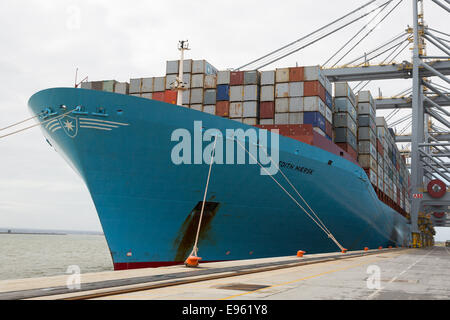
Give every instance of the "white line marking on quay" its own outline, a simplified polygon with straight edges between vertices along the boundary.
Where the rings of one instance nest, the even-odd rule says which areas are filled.
[[[387,286],[395,281],[402,275],[405,273],[414,266],[421,261],[431,253],[434,249],[433,247],[428,253],[417,260],[400,273],[391,279],[386,285],[386,286],[379,289],[374,292],[367,297],[367,300],[370,300],[376,297],[382,290],[386,289]]]

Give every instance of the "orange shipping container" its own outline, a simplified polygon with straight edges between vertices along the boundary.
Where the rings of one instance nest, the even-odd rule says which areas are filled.
[[[305,97],[310,96],[319,96],[320,94],[320,85],[319,81],[305,81],[304,84],[304,95]]]
[[[215,114],[218,116],[224,117],[228,117],[229,115],[230,102],[228,101],[217,101],[216,105],[216,109]]]
[[[166,90],[164,96],[164,102],[172,104],[176,104],[177,102],[177,91],[170,90]]]
[[[304,67],[292,67],[290,68],[289,69],[289,80],[292,82],[297,82],[304,81]]]
[[[152,94],[152,98],[153,100],[162,101],[164,102],[165,100],[165,92],[155,92]]]

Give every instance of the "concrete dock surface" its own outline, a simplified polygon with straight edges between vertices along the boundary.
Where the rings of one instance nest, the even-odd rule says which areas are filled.
[[[43,299],[47,300],[64,299],[148,300],[380,300],[446,300],[450,299],[450,248],[434,246],[436,247],[416,249],[389,249],[351,252],[345,253],[312,254],[299,258],[294,256],[209,263],[201,264],[199,268],[187,268],[183,266],[177,266],[84,274],[79,275],[80,285],[74,288],[73,275],[15,280],[0,281],[0,299],[16,300],[21,299]]]

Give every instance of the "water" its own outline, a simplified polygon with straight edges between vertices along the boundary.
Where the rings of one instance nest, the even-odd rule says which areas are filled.
[[[94,235],[48,235],[0,234],[0,280],[30,278],[47,276],[62,275],[66,274],[68,267],[72,265],[78,265],[82,273],[97,272],[103,271],[113,270],[113,264],[106,241],[104,236]]]

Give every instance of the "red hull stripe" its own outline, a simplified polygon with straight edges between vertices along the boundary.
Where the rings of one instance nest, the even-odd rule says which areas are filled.
[[[156,262],[141,262],[119,263],[114,263],[114,269],[115,271],[122,270],[134,269],[145,268],[152,268],[169,266],[178,265],[182,265],[185,263],[182,261],[158,261]],[[223,260],[219,260],[215,261],[201,261],[201,263],[216,262],[225,261]]]

